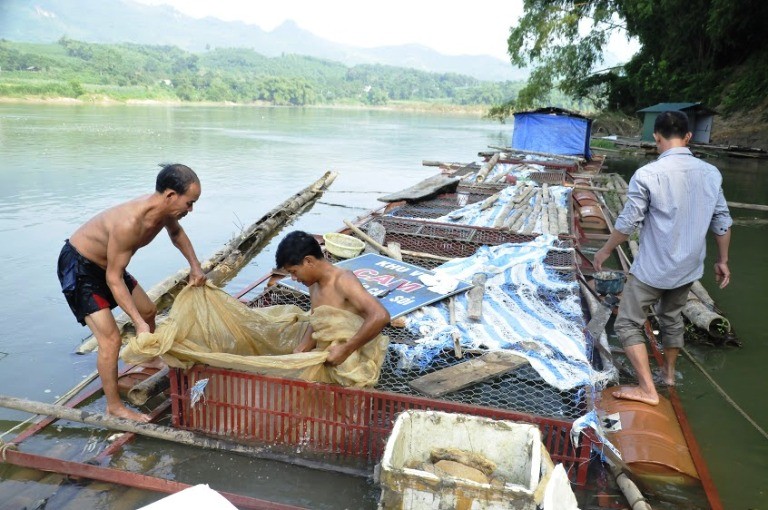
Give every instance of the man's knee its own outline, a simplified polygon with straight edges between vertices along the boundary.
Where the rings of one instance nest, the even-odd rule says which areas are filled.
[[[662,334],[662,342],[665,347],[676,348],[682,348],[684,345],[684,337],[685,329],[684,322],[681,316],[680,320],[669,323],[660,323],[660,327]]]
[[[631,346],[645,343],[645,338],[643,329],[643,325],[621,317],[618,317],[614,324],[614,330],[622,344],[625,348]]]

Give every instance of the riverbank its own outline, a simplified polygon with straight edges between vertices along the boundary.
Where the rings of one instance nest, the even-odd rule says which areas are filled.
[[[370,105],[359,103],[341,103],[294,106],[275,105],[265,101],[258,101],[247,103],[202,101],[159,100],[155,99],[134,99],[120,100],[105,96],[91,96],[84,98],[60,97],[0,97],[0,104],[30,104],[115,106],[119,105],[152,106],[230,107],[254,107],[261,108],[265,107],[286,108],[316,108],[350,110],[408,111],[413,112],[453,114],[483,117],[491,106],[481,105],[454,105],[443,103],[437,103],[402,101],[391,101],[384,105]]]
[[[760,107],[753,110],[716,116],[713,127],[711,143],[722,145],[736,145],[755,148],[768,149],[768,99]],[[63,97],[0,97],[0,104],[98,105],[103,106],[125,105],[134,106],[165,106],[220,107],[293,108],[298,106],[287,106],[277,105],[264,101],[257,101],[249,103],[144,99],[134,99],[120,100],[105,96],[94,96],[81,98]],[[370,105],[359,103],[341,103],[304,105],[297,108],[353,110],[396,111],[436,114],[465,115],[480,118],[485,116],[491,105],[455,105],[444,103],[437,103],[406,101],[391,101],[384,105]],[[593,129],[593,136],[617,135],[626,137],[639,136],[642,125],[639,119],[620,112],[604,111],[597,113],[585,113],[594,118]]]
[[[711,143],[715,144],[728,145],[736,145],[754,148],[768,149],[768,98],[758,108],[737,112],[727,115],[719,115],[715,117],[712,129]]]

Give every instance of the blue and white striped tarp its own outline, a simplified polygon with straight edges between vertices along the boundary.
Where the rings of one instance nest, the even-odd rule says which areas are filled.
[[[556,246],[557,237],[550,235],[541,235],[531,242],[482,247],[471,257],[450,261],[435,269],[436,274],[446,274],[462,280],[470,280],[474,274],[482,272],[487,275],[486,290],[483,302],[483,316],[481,321],[475,323],[468,318],[466,294],[458,295],[455,303],[456,325],[450,326],[447,301],[420,309],[406,317],[406,326],[412,334],[420,337],[415,346],[391,345],[392,349],[399,353],[401,368],[425,368],[440,351],[453,348],[452,330],[460,331],[462,347],[466,349],[508,350],[526,358],[548,384],[562,391],[594,383],[595,375],[588,358],[584,333],[584,323],[576,281],[566,281],[558,272],[547,269],[543,262],[549,251],[561,249]]]

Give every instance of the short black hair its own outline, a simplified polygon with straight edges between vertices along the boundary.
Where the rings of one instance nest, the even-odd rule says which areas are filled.
[[[162,169],[157,176],[155,189],[158,193],[162,193],[169,188],[181,195],[187,192],[191,184],[195,183],[200,184],[199,178],[193,170],[187,166],[182,164],[161,164]]]
[[[286,235],[284,239],[278,245],[275,257],[277,269],[300,264],[306,256],[312,256],[318,259],[324,259],[322,250],[319,243],[315,237],[303,231],[293,231]]]
[[[681,111],[677,110],[670,110],[659,114],[655,120],[654,127],[654,132],[666,139],[677,138],[685,138],[689,130],[689,124],[687,115]]]

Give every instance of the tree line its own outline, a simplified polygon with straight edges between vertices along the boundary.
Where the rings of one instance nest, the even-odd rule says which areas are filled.
[[[116,99],[144,99],[248,103],[264,102],[276,105],[303,105],[353,103],[371,105],[384,105],[391,101],[437,102],[458,105],[489,105],[501,103],[515,97],[522,84],[518,82],[488,82],[453,73],[433,73],[382,65],[360,65],[349,67],[339,63],[312,57],[288,54],[271,58],[245,48],[221,48],[193,54],[176,47],[133,44],[94,44],[63,37],[55,44],[37,44],[0,41],[0,96],[104,96]]]
[[[545,103],[554,88],[573,98],[590,99],[596,106],[632,113],[638,109],[660,102],[703,102],[722,109],[723,113],[748,110],[765,105],[765,92],[768,88],[768,32],[764,27],[768,14],[768,3],[763,0],[524,0],[524,15],[511,29],[507,47],[513,63],[522,66],[533,65],[533,71],[526,85],[515,99],[496,109],[500,118],[512,111]],[[602,57],[612,35],[618,32],[637,39],[641,47],[626,65],[601,70]]]

